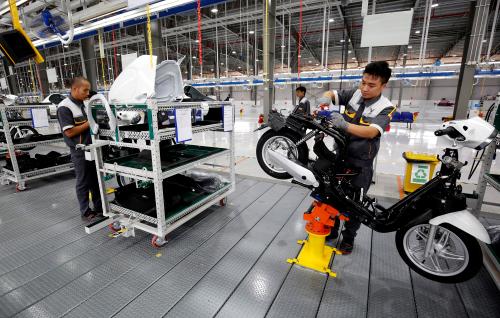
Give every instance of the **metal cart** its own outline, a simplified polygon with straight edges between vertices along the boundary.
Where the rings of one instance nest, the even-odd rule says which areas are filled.
[[[14,143],[9,130],[14,126],[33,126],[32,120],[18,121],[8,121],[7,111],[20,112],[32,109],[49,109],[49,104],[19,105],[10,105],[0,104],[0,110],[1,120],[0,133],[3,133],[5,137],[5,142],[0,142],[0,147],[5,147],[10,157],[12,164],[12,169],[2,168],[2,175],[0,178],[1,184],[7,184],[11,182],[16,183],[16,190],[21,191],[26,189],[26,181],[67,172],[73,170],[73,164],[69,163],[25,172],[21,172],[18,163],[15,151],[42,145],[52,145],[58,143],[64,142],[63,138],[17,144]],[[57,119],[49,119],[49,124],[59,125]]]
[[[235,190],[234,145],[234,130],[228,131],[230,144],[229,149],[225,149],[217,153],[192,162],[187,163],[168,170],[162,170],[162,165],[160,157],[160,141],[175,138],[176,128],[167,128],[159,129],[158,122],[158,112],[183,108],[201,109],[202,103],[198,102],[185,103],[181,102],[170,102],[166,103],[150,99],[146,104],[124,105],[110,105],[113,113],[127,111],[144,111],[148,119],[148,131],[128,131],[120,130],[120,126],[116,127],[115,131],[100,128],[97,134],[92,134],[93,145],[80,148],[90,149],[95,159],[105,219],[97,221],[87,226],[85,231],[89,234],[107,226],[124,237],[134,236],[137,229],[153,234],[152,243],[154,247],[161,247],[167,242],[166,235],[216,203],[225,204],[227,196]],[[172,176],[209,163],[215,159],[224,156],[229,157],[229,183],[217,191],[177,213],[166,217],[164,202],[163,180]],[[106,181],[110,175],[126,177],[136,180],[148,181],[154,183],[154,188],[156,208],[156,217],[128,209],[111,202],[106,192]],[[141,169],[123,165],[113,162],[104,162],[102,146],[114,146],[151,151],[151,169]],[[194,139],[197,133],[208,131],[223,131],[223,122],[208,125],[192,127]],[[234,121],[234,105],[230,102],[203,102],[211,108],[231,107]]]

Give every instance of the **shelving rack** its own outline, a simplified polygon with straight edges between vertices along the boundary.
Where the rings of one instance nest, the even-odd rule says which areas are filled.
[[[7,111],[11,111],[22,112],[22,111],[36,108],[49,109],[49,104],[31,104],[7,105],[0,103],[0,114],[1,118],[0,133],[5,135],[5,142],[0,142],[0,148],[6,148],[12,163],[12,170],[6,168],[2,168],[2,173],[0,180],[3,185],[12,182],[16,183],[16,190],[21,191],[26,189],[26,181],[41,178],[71,171],[73,170],[73,164],[69,163],[25,172],[21,172],[19,166],[15,152],[17,150],[21,150],[35,146],[40,146],[44,145],[49,146],[58,143],[64,142],[63,138],[17,144],[14,144],[10,132],[11,127],[18,126],[32,126],[32,120],[13,121],[9,121],[7,115]],[[57,120],[49,119],[49,124],[54,124],[59,125]]]
[[[487,184],[491,185],[496,191],[500,191],[500,176],[491,174],[490,172],[493,160],[497,150],[497,146],[494,140],[486,149],[483,158],[476,191],[478,198],[475,206],[473,212],[476,216],[480,215],[486,191]],[[483,251],[484,264],[498,288],[500,288],[500,262],[497,255],[496,257],[490,247],[483,243],[481,243]],[[500,91],[497,95],[495,103],[496,105],[493,110],[489,122],[490,124],[494,124],[496,114],[497,114],[500,102]]]
[[[114,131],[109,129],[100,129],[96,134],[92,134],[92,145],[80,148],[90,149],[95,159],[101,196],[103,204],[103,213],[106,218],[86,227],[86,232],[89,234],[109,225],[121,235],[125,237],[134,236],[137,229],[153,234],[152,245],[156,247],[164,245],[166,241],[166,235],[181,225],[213,205],[218,203],[225,204],[227,196],[235,190],[235,174],[234,129],[225,133],[229,134],[229,148],[214,154],[195,161],[187,163],[169,170],[162,170],[160,154],[160,141],[175,138],[176,128],[166,128],[160,129],[158,125],[158,112],[183,108],[202,109],[202,102],[166,102],[150,99],[144,104],[114,104],[110,105],[113,115],[118,111],[144,111],[148,119],[148,131],[121,131],[119,125]],[[229,176],[230,182],[220,189],[199,201],[173,215],[166,218],[164,202],[163,180],[169,177],[209,163],[215,159],[224,156],[229,157]],[[106,180],[108,175],[124,176],[135,180],[152,181],[154,186],[156,209],[156,217],[122,207],[111,202],[109,197],[106,193]],[[102,146],[114,146],[151,151],[152,170],[133,168],[103,161]],[[224,126],[222,122],[203,126],[192,126],[194,140],[198,133],[208,131],[224,131]],[[230,102],[218,102],[203,102],[211,108],[219,108],[222,112],[224,107],[231,107],[234,121],[234,105]]]

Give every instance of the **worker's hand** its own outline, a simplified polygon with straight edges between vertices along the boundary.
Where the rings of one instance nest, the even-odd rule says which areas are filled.
[[[346,131],[348,127],[349,124],[345,121],[344,117],[340,114],[335,112],[332,112],[328,121],[328,123],[330,126],[339,130]]]

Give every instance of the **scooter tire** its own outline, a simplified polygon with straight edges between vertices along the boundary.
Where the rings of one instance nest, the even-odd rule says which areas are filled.
[[[481,249],[479,243],[474,237],[463,231],[449,224],[439,225],[454,233],[463,243],[468,253],[468,262],[464,268],[459,272],[453,275],[446,276],[433,274],[424,270],[413,262],[415,261],[409,257],[404,245],[404,239],[407,232],[413,229],[415,225],[403,228],[396,232],[395,241],[398,252],[400,256],[411,269],[421,275],[431,280],[443,283],[458,283],[466,281],[475,276],[479,271],[482,265],[483,258]]]
[[[290,139],[293,143],[297,143],[300,139],[299,135],[289,131],[283,130],[277,132],[271,129],[263,134],[258,141],[256,149],[256,155],[258,163],[265,173],[274,178],[279,179],[289,179],[293,177],[287,172],[280,172],[274,171],[269,167],[267,165],[263,157],[264,146],[267,140],[273,137],[282,136]],[[306,164],[308,160],[309,150],[305,143],[298,146],[298,159],[301,163]]]

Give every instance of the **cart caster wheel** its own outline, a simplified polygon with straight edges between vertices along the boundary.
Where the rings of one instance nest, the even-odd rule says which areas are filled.
[[[152,238],[151,243],[154,248],[160,248],[167,244],[167,240],[159,237],[155,235]]]
[[[108,226],[110,230],[113,233],[117,233],[120,229],[121,231],[121,227],[119,222],[115,222],[108,225]]]
[[[224,198],[219,201],[219,205],[222,207],[226,206],[227,202],[227,197]]]
[[[16,187],[16,192],[21,192],[27,189],[26,188],[24,185],[17,184]]]

